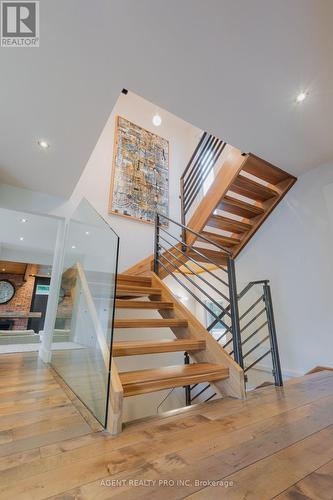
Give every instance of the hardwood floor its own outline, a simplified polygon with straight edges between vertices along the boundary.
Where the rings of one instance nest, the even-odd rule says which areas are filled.
[[[246,401],[232,399],[214,401],[169,414],[128,424],[120,436],[113,438],[104,431],[96,431],[79,412],[47,367],[38,362],[36,353],[0,355],[0,499],[99,499],[176,499],[180,498],[207,499],[300,499],[333,500],[333,372],[318,372],[290,382],[281,389],[266,387],[251,393]]]

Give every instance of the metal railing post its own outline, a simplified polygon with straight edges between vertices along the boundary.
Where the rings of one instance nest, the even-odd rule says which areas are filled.
[[[184,193],[184,178],[180,178],[180,191],[181,211],[181,223],[183,227],[182,228],[181,235],[182,241],[185,245],[186,243],[186,231],[185,227],[186,223],[185,204]],[[186,252],[186,248],[184,244],[181,251]]]
[[[159,215],[157,212],[155,215],[155,226],[154,245],[154,268],[153,266],[154,271],[158,276],[159,274],[159,227],[160,223],[159,219]]]
[[[283,386],[282,374],[281,369],[278,347],[276,330],[274,317],[272,300],[270,287],[268,283],[263,284],[264,295],[264,299],[267,316],[268,324],[269,337],[271,348],[273,369],[273,373],[276,386]]]
[[[233,348],[234,354],[234,358],[241,368],[244,368],[241,337],[240,324],[238,304],[238,300],[237,291],[235,270],[234,259],[228,256],[228,272],[230,307],[232,326]]]
[[[188,386],[185,386],[185,392],[186,406],[190,406],[191,404],[191,394],[190,385],[186,385]],[[190,364],[190,360],[189,356],[187,352],[184,352],[184,363],[185,365],[189,365]]]

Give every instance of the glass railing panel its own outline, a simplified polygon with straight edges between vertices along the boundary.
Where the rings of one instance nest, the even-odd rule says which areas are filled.
[[[87,201],[83,200],[69,222],[66,240],[63,269],[56,322],[53,337],[51,365],[103,426],[106,426],[108,406],[108,390],[110,371],[110,358],[112,347],[112,329],[114,312],[118,251],[118,237],[103,218],[95,211]]]

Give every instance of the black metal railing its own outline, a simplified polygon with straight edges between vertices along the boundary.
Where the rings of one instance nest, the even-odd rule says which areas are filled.
[[[240,336],[240,327],[238,309],[235,270],[234,262],[230,251],[217,243],[199,234],[182,224],[160,214],[156,214],[155,233],[154,272],[158,274],[166,274],[171,276],[212,318],[222,324],[226,335],[230,337],[233,346],[234,360],[243,368],[243,360]],[[205,253],[208,248],[200,248],[184,243],[182,236],[177,236],[179,231],[199,237],[203,243],[210,246],[209,250],[213,249],[216,255],[212,258],[211,253]],[[215,272],[210,269],[214,264]],[[198,269],[202,272],[197,273]]]
[[[271,358],[272,374],[275,386],[282,386],[283,382],[279,354],[270,285],[268,280],[251,281],[238,295],[237,300],[240,312],[240,337],[242,352],[245,380],[248,381],[249,371],[252,369],[268,356]],[[234,356],[234,348],[231,341],[225,339],[229,332],[224,332],[215,339],[223,344],[223,346],[230,355]],[[192,402],[210,389],[210,383],[200,388],[199,392],[195,392],[197,384],[190,387],[191,401]],[[220,316],[212,321],[207,327],[208,331],[212,332],[216,326],[223,318],[224,311]],[[249,294],[252,289],[257,289],[256,296],[247,301],[245,299],[250,297]],[[207,401],[216,395],[215,393],[204,400]]]
[[[210,320],[207,329],[244,370],[246,381],[250,370],[268,356],[271,357],[273,379],[276,386],[283,386],[270,284],[268,280],[252,281],[238,294],[236,285],[235,264],[230,250],[183,225],[163,215],[156,214],[155,227],[155,241],[154,270],[157,274],[170,275],[204,310]],[[190,404],[209,389],[211,384],[185,386],[186,405]],[[184,231],[185,239],[189,241],[189,235],[194,236],[207,246],[203,248],[184,242]],[[250,291],[255,289],[261,291],[252,299]],[[186,352],[183,359],[187,365],[191,360]],[[206,402],[217,394],[208,394]],[[214,250],[213,255],[211,251],[205,254],[205,250]]]
[[[180,181],[180,191],[182,223],[185,227],[186,223],[186,216],[201,190],[206,180],[216,164],[227,143],[206,132],[204,132],[185,169]]]
[[[241,299],[247,296],[251,289],[257,286],[263,289],[257,298],[246,307],[246,310],[239,316],[241,325],[240,330],[241,348],[251,340],[258,339],[260,340],[244,353],[242,349],[243,360],[251,354],[253,355],[260,348],[268,344],[269,348],[256,359],[249,364],[244,363],[244,372],[247,372],[267,356],[271,354],[272,368],[275,385],[279,386],[283,385],[281,369],[278,349],[275,323],[270,285],[269,280],[251,281],[238,295],[238,301],[241,305]],[[248,333],[252,325],[257,325],[256,321],[263,317],[263,322],[250,334]],[[216,324],[216,319],[207,328],[208,332],[212,330]],[[267,327],[267,334],[263,335],[259,339],[259,335],[266,329]],[[231,344],[229,340],[224,346],[225,347]],[[242,320],[247,320],[243,326]],[[224,333],[220,338],[224,337]],[[232,350],[229,354],[233,354]]]

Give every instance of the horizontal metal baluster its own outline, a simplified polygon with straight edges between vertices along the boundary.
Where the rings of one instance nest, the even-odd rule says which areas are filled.
[[[266,353],[259,358],[253,363],[244,369],[244,372],[246,372],[258,363],[269,354],[271,353],[271,349],[269,349]]]
[[[182,281],[176,277],[174,273],[167,268],[163,263],[164,262],[159,261],[160,265],[170,274],[171,274],[176,281],[184,288],[188,291],[188,293],[204,307],[212,316],[216,317],[215,313],[209,309],[207,305],[198,298]],[[228,331],[232,331],[229,329],[232,327],[227,327],[227,324],[226,326]],[[167,260],[169,260],[167,258],[163,257]],[[179,270],[176,271],[179,272]]]
[[[206,390],[210,387],[210,384],[209,384],[206,386],[198,393],[193,397],[190,399],[193,401],[199,396]]]
[[[232,337],[230,340],[229,338],[229,342],[228,340],[224,345],[224,347],[226,347],[233,341]],[[232,350],[232,352],[230,354],[234,352]]]
[[[253,347],[245,354],[243,355],[243,359],[244,358],[254,351],[257,348],[261,345],[266,341],[269,340],[269,336],[267,336],[259,342]]]
[[[247,284],[244,288],[238,295],[238,299],[241,299],[253,286],[258,284],[263,285],[268,283],[268,280],[260,280],[256,281],[252,281]]]
[[[194,247],[185,243],[182,243],[177,238],[166,231],[163,231],[169,236],[170,236],[178,242],[183,246],[188,248],[192,250],[198,255],[199,255],[204,258],[207,258],[210,262],[211,263],[221,270],[222,270],[227,273],[227,270],[221,267],[203,254]],[[218,280],[222,282],[225,286],[228,286],[222,279],[217,277],[214,274],[214,277]],[[188,257],[189,258],[188,254],[180,248],[180,249],[177,250],[182,253]],[[207,272],[209,271],[205,268],[202,268]],[[194,258],[193,260],[197,265],[197,263]],[[176,247],[176,244],[171,246]]]
[[[240,320],[242,320],[250,311],[254,309],[256,305],[262,301],[263,301],[264,296],[262,295],[258,300],[253,303],[247,311],[240,316]]]
[[[185,250],[181,249],[179,251],[185,254],[187,258],[188,259],[199,267],[205,272],[211,275],[218,281],[222,283],[227,288],[229,288],[229,286],[227,282],[226,282],[221,278],[217,276],[208,269],[205,268],[202,264],[198,262],[187,254]],[[173,244],[161,236],[160,237],[172,247],[176,247]],[[178,239],[169,233],[166,233],[177,241],[180,242]],[[185,243],[181,244],[185,247],[192,248],[190,249],[194,248],[190,246]]]
[[[162,214],[158,214],[160,218],[160,219],[164,219],[182,228],[186,229],[186,231],[190,233],[195,235],[208,243],[218,248],[227,254],[231,256],[233,254],[230,250],[215,242],[197,232],[182,224],[173,220],[166,216]],[[160,229],[164,229],[162,226]],[[181,239],[180,242],[182,243]]]
[[[243,341],[242,342],[243,346],[246,343],[252,338],[263,328],[267,325],[268,325],[268,322],[267,321],[265,322],[257,329]]]
[[[246,329],[259,317],[267,310],[265,308],[262,310],[255,316],[242,328],[241,327],[241,332],[242,332]]]
[[[199,274],[195,276],[202,281],[213,290],[220,296],[226,300],[229,301],[229,300],[226,296]],[[184,263],[177,257],[171,252],[163,246],[164,245],[159,244],[159,247],[168,252],[174,258],[183,266],[187,269],[193,273],[193,271],[188,265]],[[226,312],[225,308],[220,304],[212,299],[212,303],[213,302],[223,311],[225,315],[231,316],[229,312]],[[165,241],[168,241],[161,237],[159,238]],[[199,289],[201,289],[201,287],[197,284],[196,284]],[[175,250],[179,252],[178,248]],[[174,248],[176,247],[172,247],[170,248]],[[181,250],[180,253],[182,253]]]
[[[226,331],[227,332],[223,332],[225,333],[221,334],[220,338],[219,336],[218,339],[216,339],[218,343],[221,339],[221,338],[225,336],[226,335],[228,334],[226,333],[230,333]]]
[[[207,329],[210,330],[220,321],[214,320],[209,326]],[[226,311],[229,311],[231,307],[230,304],[226,307]],[[221,317],[223,319],[224,314],[222,312],[221,315],[218,316]]]
[[[222,307],[220,304],[210,297],[210,295],[199,287],[196,283],[189,278],[186,273],[183,273],[179,268],[174,265],[163,255],[159,256],[166,260],[172,265],[175,267],[173,268],[178,270],[176,271],[181,274],[194,286],[204,295],[219,308],[222,309]],[[205,308],[215,317],[217,316],[207,307]],[[221,320],[220,322],[227,328],[229,327]],[[164,247],[161,246],[159,247],[165,250]],[[172,253],[168,252],[169,253],[174,257]]]
[[[214,393],[214,394],[210,396],[210,397],[205,400],[205,402],[207,402],[213,398],[215,395],[216,397],[216,393]]]

